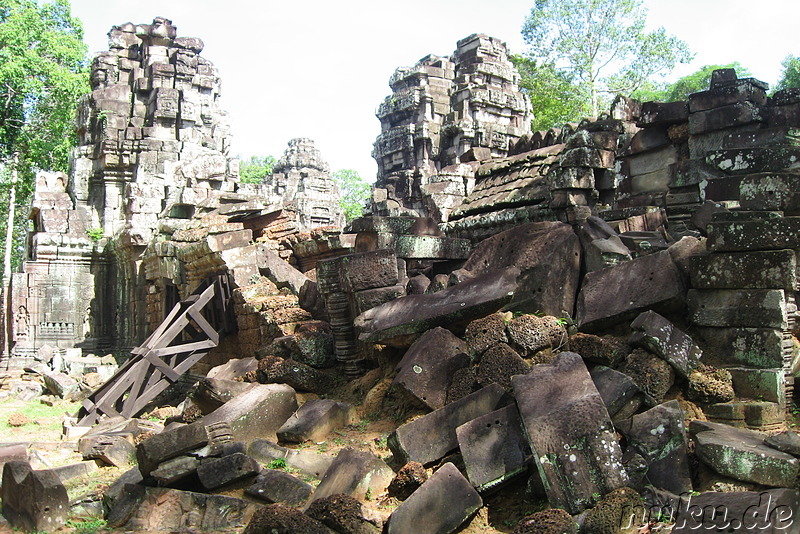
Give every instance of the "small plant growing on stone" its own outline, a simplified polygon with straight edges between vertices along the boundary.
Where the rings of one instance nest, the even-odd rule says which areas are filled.
[[[270,469],[281,470],[287,468],[287,463],[285,458],[277,458],[270,461],[267,466]]]
[[[93,241],[97,242],[104,237],[104,228],[91,228],[86,230],[87,236]]]
[[[74,534],[94,534],[106,527],[106,521],[102,519],[89,520],[85,521],[76,521],[71,519],[67,521],[66,526],[74,529]]]

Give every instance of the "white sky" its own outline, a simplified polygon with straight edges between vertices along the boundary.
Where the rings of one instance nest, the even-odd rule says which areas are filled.
[[[333,169],[354,168],[367,180],[373,182],[377,168],[371,157],[372,145],[381,128],[373,112],[389,92],[388,79],[397,67],[411,65],[427,54],[450,55],[458,40],[473,33],[484,33],[503,39],[515,53],[525,50],[520,30],[534,0],[404,0],[396,3],[383,0],[227,0],[72,0],[72,13],[84,22],[85,38],[91,52],[107,50],[107,33],[112,26],[128,22],[149,24],[156,15],[172,19],[180,36],[203,38],[206,45],[202,55],[214,63],[222,77],[222,107],[230,112],[233,135],[233,153],[245,157],[271,154],[279,158],[292,137],[311,137]],[[721,64],[738,61],[757,77],[773,85],[778,79],[783,58],[790,53],[800,54],[800,0],[644,0],[650,10],[649,22],[686,41],[697,56],[692,64],[677,69],[673,77],[688,74],[707,64]]]

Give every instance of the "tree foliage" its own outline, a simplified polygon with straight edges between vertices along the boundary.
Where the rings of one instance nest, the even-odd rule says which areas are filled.
[[[371,188],[370,184],[363,180],[357,171],[349,169],[343,169],[332,172],[332,176],[339,189],[341,196],[340,205],[348,223],[354,219],[361,216],[365,202],[369,199]]]
[[[660,97],[651,99],[667,102],[672,101],[686,100],[690,94],[698,92],[709,90],[712,73],[716,70],[731,68],[735,69],[739,77],[746,77],[751,75],[750,71],[737,62],[727,64],[721,65],[708,65],[704,66],[695,72],[679,79],[666,87]]]
[[[551,64],[540,63],[533,59],[515,54],[511,60],[521,74],[520,89],[530,97],[534,113],[532,125],[533,130],[546,130],[554,126],[569,122],[578,121],[589,114],[591,110],[586,105],[587,100],[582,92],[582,87],[578,84],[566,73],[558,70]]]
[[[646,9],[640,0],[535,0],[535,4],[523,27],[522,34],[529,47],[528,56],[542,65],[551,65],[577,83],[592,115],[597,116],[601,95],[623,94],[629,96],[659,75],[667,74],[677,63],[688,62],[692,56],[685,42],[667,34],[663,27],[651,32],[645,31]]]
[[[34,0],[0,0],[0,159],[4,166],[0,175],[1,214],[5,220],[10,202],[26,205],[32,192],[35,169],[68,172],[70,152],[75,143],[75,114],[80,96],[89,92],[89,81],[82,25],[78,19],[72,17],[68,0],[53,0],[48,3],[40,3]],[[21,260],[21,252],[27,226],[27,213],[22,209],[17,209],[15,218],[14,255],[13,265],[18,265]],[[19,178],[15,199],[10,196],[9,163],[14,152],[19,152]]]
[[[776,87],[779,90],[794,87],[800,87],[800,57],[789,54],[782,63],[783,71]]]
[[[273,156],[269,155],[264,157],[251,156],[249,160],[240,162],[239,174],[241,183],[261,184],[266,177],[272,174],[276,160]]]

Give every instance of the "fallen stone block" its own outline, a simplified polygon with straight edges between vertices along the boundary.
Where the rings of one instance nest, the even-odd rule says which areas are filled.
[[[87,460],[60,466],[54,467],[50,469],[60,479],[62,483],[64,483],[77,478],[85,477],[98,471],[99,467],[95,461]]]
[[[487,315],[499,309],[510,300],[516,287],[516,281],[519,270],[511,268],[476,277],[441,291],[431,294],[406,296],[364,312],[355,319],[355,326],[361,341],[399,346],[408,346],[420,334],[438,326],[444,326],[460,322],[464,322]]]
[[[794,487],[800,465],[797,458],[774,449],[764,444],[764,435],[754,431],[739,429],[723,424],[692,421],[690,428],[696,444],[696,453],[699,459],[718,473],[738,480],[776,487]]]
[[[674,495],[667,492],[654,491],[648,501],[654,501],[648,510],[648,514],[640,524],[644,524],[649,520],[657,520],[659,516],[674,523],[672,534],[692,534],[700,531],[714,533],[741,532],[771,534],[784,534],[790,532],[797,522],[797,512],[800,508],[800,491],[793,489],[772,489],[767,491],[729,492],[718,492],[712,491],[695,494]]]
[[[584,252],[584,259],[587,272],[590,272],[614,266],[632,259],[631,252],[627,246],[622,241],[619,236],[615,235],[607,238],[594,240],[585,247]]]
[[[190,392],[190,396],[193,403],[204,414],[209,414],[223,405],[236,396],[243,394],[257,386],[257,384],[229,379],[206,378],[200,381]]]
[[[626,485],[628,478],[622,465],[622,453],[608,413],[585,365],[579,355],[571,352],[561,352],[552,364],[536,365],[528,374],[512,378],[514,393],[525,430],[548,500],[552,506],[561,507],[574,514],[594,504],[593,494],[604,494]]]
[[[200,463],[200,459],[190,456],[180,456],[163,462],[154,470],[149,475],[161,486],[167,487],[180,481],[193,474],[195,474]]]
[[[252,458],[243,453],[236,453],[217,458],[207,458],[202,460],[197,468],[197,474],[200,481],[204,488],[208,490],[213,490],[235,481],[250,477],[254,477],[261,469],[260,465]]]
[[[51,393],[59,397],[71,400],[76,399],[75,395],[80,392],[80,383],[75,379],[64,373],[45,373],[43,376],[44,384]]]
[[[254,482],[246,491],[247,494],[269,503],[280,503],[296,507],[305,502],[314,490],[313,486],[284,471],[273,469],[264,469],[259,473]]]
[[[624,418],[632,416],[644,402],[644,397],[642,391],[630,377],[623,373],[602,365],[598,365],[591,370],[590,375],[605,405],[611,419]]]
[[[542,533],[578,534],[578,525],[571,515],[562,509],[556,508],[550,508],[529,515],[525,517],[518,522],[513,534]]]
[[[650,409],[643,413],[634,415],[630,420],[616,423],[616,428],[625,435],[629,444],[647,461],[646,481],[657,488],[680,494],[691,491],[692,487],[686,436],[683,421],[684,416],[677,401],[673,400]]]
[[[264,245],[258,248],[258,265],[260,273],[274,283],[279,289],[285,287],[290,289],[295,295],[299,295],[302,288],[310,279],[291,265],[277,254],[267,249]]]
[[[515,476],[527,471],[527,461],[530,456],[530,449],[523,431],[518,411],[515,405],[510,405],[467,422],[456,429],[459,448],[463,457],[468,479],[473,486],[482,491],[494,488]]]
[[[786,410],[785,406],[777,403],[760,401],[737,400],[729,402],[722,402],[705,406],[703,411],[709,421],[720,423],[740,428],[748,428],[756,430],[776,430],[784,427],[786,415]]]
[[[335,534],[321,523],[294,508],[280,503],[276,503],[259,508],[255,513],[242,534],[265,534],[269,533],[290,534]]]
[[[800,457],[800,434],[792,430],[788,430],[768,437],[764,442],[768,446],[796,457]]]
[[[386,528],[387,534],[405,534],[411,532],[419,534],[450,534],[474,515],[484,505],[481,497],[452,463],[447,463],[440,468],[416,491],[393,512],[388,521]]]
[[[311,497],[311,502],[337,494],[346,494],[360,500],[364,499],[368,491],[373,495],[384,493],[394,476],[394,472],[379,458],[370,452],[347,447],[341,450],[325,474]]]
[[[601,337],[596,335],[579,332],[569,337],[568,344],[571,351],[580,354],[586,361],[610,367],[615,367],[624,360],[631,351],[631,349],[623,339],[615,338],[608,336]]]
[[[740,80],[739,83],[721,87],[716,87],[710,90],[691,94],[688,98],[689,108],[691,113],[699,112],[743,102],[752,102],[756,104],[763,105],[767,103],[767,97],[766,92],[762,86],[751,82],[747,80]]]
[[[5,464],[5,463],[13,461],[28,462],[29,456],[26,444],[17,444],[13,445],[8,445],[0,446],[0,470]]]
[[[377,534],[381,531],[365,518],[359,501],[348,495],[340,494],[316,500],[310,505],[306,513],[310,517],[319,521],[336,532],[350,534]]]
[[[631,378],[644,393],[647,402],[651,405],[660,404],[667,393],[674,383],[675,379],[675,373],[672,367],[666,361],[643,349],[635,349],[626,359],[624,363],[620,366],[619,370]]]
[[[66,489],[55,472],[50,470],[34,471],[27,462],[17,461],[9,461],[3,466],[2,488],[2,513],[12,527],[28,531],[54,531],[65,525],[70,507]]]
[[[513,318],[507,325],[507,331],[510,345],[523,357],[532,357],[539,351],[551,348],[556,352],[567,344],[568,336],[562,320],[549,316],[539,317],[530,313]]]
[[[692,287],[696,289],[775,289],[796,290],[798,285],[796,252],[792,250],[773,250],[769,251],[756,251],[725,253],[717,253],[693,257],[690,261],[690,275]]]
[[[330,399],[314,399],[306,402],[293,414],[286,421],[277,431],[277,436],[280,441],[299,443],[306,441],[324,441],[331,432],[348,424],[348,417],[351,406],[345,403],[334,401]]]
[[[447,391],[454,372],[469,365],[470,360],[466,343],[444,328],[437,327],[424,334],[412,344],[396,367],[397,373],[393,382],[434,410],[441,408],[445,405]]]
[[[258,508],[255,503],[228,496],[198,493],[173,489],[146,487],[127,484],[124,498],[118,501],[109,513],[107,520],[109,528],[120,528],[131,531],[209,532],[214,531],[232,531],[248,524]]]
[[[772,369],[761,369],[737,368],[729,367],[728,371],[731,375],[733,388],[737,397],[753,399],[770,402],[774,402],[782,405],[786,405],[786,373],[782,368]]]
[[[684,301],[685,292],[681,275],[667,250],[651,254],[605,269],[588,273],[585,277],[577,302],[577,320],[582,331],[591,332],[634,318],[641,312],[651,309],[662,312],[668,312],[680,306]],[[613,292],[607,288],[616,288]]]
[[[638,126],[650,126],[667,125],[687,122],[689,115],[688,103],[685,101],[678,101],[669,103],[653,102],[643,102],[640,117],[637,123]]]
[[[257,369],[258,361],[252,357],[247,358],[232,359],[224,364],[212,368],[207,374],[207,378],[221,380],[232,381],[243,376],[248,373]]]
[[[754,220],[719,221],[715,220],[708,224],[708,235],[707,248],[713,252],[730,252],[754,250],[800,249],[800,217],[781,217],[779,218],[766,218]]]
[[[734,175],[788,171],[800,168],[800,147],[776,147],[764,147],[745,149],[733,149],[712,151],[707,154],[705,159],[707,163],[729,174]]]
[[[203,446],[209,442],[209,438],[205,424],[201,421],[189,425],[179,426],[152,436],[139,443],[136,453],[138,466],[142,475],[146,477],[161,463]]]
[[[418,462],[411,461],[401,467],[387,489],[389,495],[400,500],[405,500],[428,479],[428,474],[423,465]]]
[[[629,339],[629,344],[646,348],[666,361],[685,379],[699,363],[702,352],[692,339],[662,316],[652,311],[648,311],[639,315],[631,324],[631,328],[635,331]]]
[[[334,456],[307,449],[290,449],[282,447],[268,440],[262,439],[256,439],[248,446],[247,454],[266,465],[277,459],[283,459],[288,467],[295,469],[306,475],[319,479],[325,474],[334,460]]]
[[[499,384],[492,384],[428,414],[400,426],[389,436],[387,443],[397,461],[403,464],[414,461],[424,464],[436,461],[458,446],[456,431],[457,427],[473,419],[498,409],[505,391]]]
[[[687,296],[688,315],[691,322],[696,325],[714,327],[747,327],[785,329],[788,325],[787,309],[784,290],[770,289],[714,289],[712,290],[689,290]]]
[[[695,329],[706,345],[706,356],[713,356],[715,362],[727,364],[737,364],[755,368],[771,368],[782,367],[784,360],[784,337],[781,329],[741,328],[718,328],[709,327]]]
[[[525,374],[530,371],[531,367],[520,355],[505,343],[499,343],[486,351],[481,358],[476,377],[479,385],[483,387],[493,384],[498,384],[507,391],[511,391],[511,378],[516,375]]]
[[[491,347],[499,343],[507,343],[508,339],[506,327],[512,314],[498,312],[473,320],[468,324],[464,333],[464,338],[466,342],[469,354],[477,361],[482,353]]]
[[[291,415],[297,410],[297,402],[294,388],[284,384],[261,384],[256,387],[231,399],[222,406],[202,419],[203,425],[210,425],[221,422],[226,422],[230,424],[233,440],[248,442],[256,438],[274,438],[276,432]]]
[[[406,259],[466,259],[469,255],[471,251],[471,245],[469,239],[462,239],[432,236],[398,235],[393,246],[398,257]]]
[[[128,465],[132,465],[136,463],[136,449],[133,443],[134,439],[132,433],[125,433],[121,432],[116,434],[94,435],[82,438],[79,442],[79,449],[84,460],[99,460],[108,465],[120,467]]]
[[[580,241],[570,225],[558,222],[541,222],[521,225],[482,240],[462,267],[451,275],[451,280],[464,280],[497,269],[517,268],[520,272],[511,306],[514,310],[558,316],[573,309],[579,281],[581,254]]]
[[[330,390],[333,385],[333,377],[325,372],[290,358],[285,359],[275,356],[268,356],[260,360],[258,375],[261,382],[273,384],[284,384],[297,390],[323,393]]]

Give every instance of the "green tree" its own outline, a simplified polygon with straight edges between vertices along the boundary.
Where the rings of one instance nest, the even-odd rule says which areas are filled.
[[[582,87],[574,82],[572,78],[566,73],[558,70],[551,64],[542,64],[533,59],[515,54],[511,60],[520,73],[520,89],[530,97],[534,114],[532,125],[533,130],[547,130],[555,126],[569,122],[578,121],[590,112],[586,105],[587,100],[582,92]]]
[[[240,162],[240,167],[239,171],[240,181],[244,183],[258,184],[263,182],[266,177],[272,174],[276,160],[273,156],[269,155],[264,157],[251,156],[249,160]]]
[[[679,79],[675,82],[667,86],[659,97],[650,99],[667,102],[672,101],[686,100],[690,94],[708,90],[710,86],[710,82],[713,71],[721,69],[732,68],[736,70],[739,77],[746,77],[751,75],[750,71],[737,62],[721,65],[708,65],[704,66],[695,72]]]
[[[644,31],[647,11],[640,0],[535,0],[535,4],[523,27],[522,34],[529,47],[528,56],[544,64],[552,65],[572,78],[580,85],[592,115],[597,116],[601,95],[620,93],[629,96],[656,76],[668,73],[677,63],[688,62],[692,57],[685,42],[667,34],[663,27],[651,32]]]
[[[68,0],[54,0],[48,3],[40,3],[34,0],[0,0],[0,158],[5,166],[0,176],[0,194],[3,198],[2,213],[7,218],[9,205],[16,204],[25,205],[30,197],[35,169],[68,172],[70,151],[76,142],[74,120],[79,97],[89,91],[86,54],[81,22],[71,16]],[[14,241],[20,243],[24,238],[27,216],[24,210],[16,210]],[[9,167],[14,153],[19,153],[18,173],[19,179],[14,196],[11,184]],[[14,246],[14,264],[18,264],[21,257],[19,246]]]
[[[361,216],[365,202],[369,199],[371,188],[370,184],[364,181],[360,176],[357,171],[349,169],[343,169],[332,172],[332,176],[340,191],[341,196],[340,205],[348,223],[354,219]]]
[[[782,64],[784,70],[776,86],[778,90],[794,87],[800,87],[800,57],[789,54],[784,60]]]

